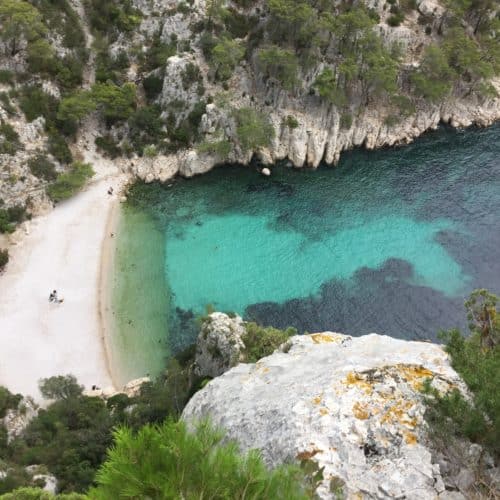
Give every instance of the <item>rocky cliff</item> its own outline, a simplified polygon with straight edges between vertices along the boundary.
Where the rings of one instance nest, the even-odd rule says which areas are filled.
[[[183,418],[189,421],[207,417],[227,431],[228,436],[237,440],[243,450],[258,448],[269,466],[291,461],[310,460],[323,469],[323,479],[317,491],[321,498],[335,498],[336,494],[350,498],[404,498],[409,499],[464,498],[471,483],[463,480],[473,474],[469,470],[455,470],[434,451],[427,437],[421,391],[424,381],[431,380],[431,385],[442,392],[456,387],[465,392],[464,384],[449,364],[448,356],[440,346],[428,343],[404,341],[374,334],[356,338],[331,332],[292,337],[280,350],[254,364],[240,364],[212,381],[192,398],[184,410]],[[468,445],[463,452],[472,470],[477,465],[481,452],[479,445]]]

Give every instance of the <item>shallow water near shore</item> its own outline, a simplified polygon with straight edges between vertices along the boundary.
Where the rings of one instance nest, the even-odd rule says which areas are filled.
[[[155,299],[165,309],[162,320],[137,334],[166,339],[172,352],[192,342],[196,334],[196,317],[203,314],[208,303],[216,310],[237,312],[247,318],[280,327],[295,326],[300,332],[330,330],[356,335],[374,332],[409,339],[435,339],[439,329],[466,326],[463,301],[473,288],[484,287],[500,292],[500,126],[479,130],[456,131],[445,128],[428,134],[409,146],[372,152],[358,150],[344,154],[338,167],[323,166],[316,171],[275,166],[269,179],[259,175],[253,167],[223,166],[195,179],[178,179],[169,186],[136,184],[130,194],[129,208],[137,216],[132,233],[125,222],[118,237],[125,238],[139,229],[142,241],[133,257],[140,266],[141,299],[116,304],[132,319],[145,313],[139,302]],[[158,279],[158,259],[162,259],[162,277]],[[131,285],[125,295],[135,297]],[[114,272],[128,273],[127,266]],[[143,227],[141,217],[148,221]]]

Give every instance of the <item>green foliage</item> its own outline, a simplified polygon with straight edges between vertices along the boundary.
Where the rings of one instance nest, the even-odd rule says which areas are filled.
[[[162,111],[158,105],[152,105],[137,109],[130,117],[128,121],[129,129],[129,137],[135,151],[141,156],[146,145],[157,144],[162,146],[166,137],[165,131],[163,129],[164,123],[160,116]]]
[[[199,68],[195,63],[189,62],[182,71],[181,74],[182,83],[184,90],[188,90],[193,84],[203,82],[203,78],[201,72]]]
[[[66,200],[78,192],[89,178],[93,176],[94,172],[90,165],[79,162],[74,162],[69,171],[58,175],[56,181],[47,187],[47,195],[55,202]]]
[[[272,46],[267,48],[259,49],[257,57],[259,69],[267,79],[272,78],[278,81],[283,88],[287,90],[293,90],[298,84],[297,76],[298,70],[298,61],[295,55],[292,51],[281,48],[277,46]]]
[[[245,50],[240,42],[226,37],[218,41],[218,43],[212,48],[210,62],[215,74],[215,79],[223,81],[229,78],[235,68],[244,56]]]
[[[12,71],[5,69],[0,69],[0,83],[3,84],[7,84],[12,85],[14,82],[14,74]]]
[[[95,103],[102,117],[109,123],[113,123],[118,121],[127,120],[134,112],[136,105],[136,86],[132,83],[126,83],[120,87],[111,82],[106,83],[96,83],[92,88],[91,93],[92,99]]]
[[[267,117],[262,113],[252,108],[246,107],[235,110],[234,113],[237,125],[237,133],[240,144],[243,151],[255,151],[259,148],[268,146],[275,134],[274,128]]]
[[[473,394],[473,405],[466,401],[457,389],[441,396],[427,385],[428,401],[428,411],[425,416],[430,422],[434,434],[446,441],[446,436],[453,435],[470,439],[488,448],[496,457],[500,457],[500,395],[498,388],[500,381],[500,347],[499,343],[500,323],[496,306],[498,298],[485,290],[475,290],[465,304],[469,316],[472,335],[466,339],[458,330],[451,330],[441,334],[446,342],[446,350],[450,354],[452,366],[463,379]]]
[[[57,160],[62,164],[65,165],[72,163],[73,159],[72,154],[64,138],[59,134],[54,131],[50,131],[48,138],[48,152]]]
[[[245,348],[243,352],[245,357],[246,362],[255,362],[262,358],[271,354],[281,345],[287,341],[289,337],[297,334],[297,329],[290,327],[285,330],[281,330],[271,327],[264,327],[252,322],[247,322],[245,325],[246,333],[242,338]]]
[[[160,36],[155,36],[152,41],[151,45],[143,58],[141,70],[145,72],[149,72],[161,67],[164,67],[168,58],[171,57],[177,53],[176,43],[172,42],[167,44],[167,43],[161,41]]]
[[[90,24],[93,30],[104,35],[108,36],[111,42],[115,41],[120,33],[125,32],[130,32],[136,28],[140,23],[141,19],[141,12],[133,8],[131,0],[108,0],[105,2],[98,0],[85,0],[84,4]]]
[[[57,119],[63,121],[78,122],[91,112],[96,109],[96,103],[90,91],[80,91],[62,99],[59,105],[57,113]]]
[[[2,27],[0,31],[0,38],[4,41],[6,50],[6,55],[14,56],[20,51],[23,46],[21,42],[23,39],[28,41],[28,48],[32,42],[38,41],[46,32],[46,28],[42,21],[42,17],[39,11],[29,3],[23,0],[3,0],[0,3],[0,23]]]
[[[46,155],[39,153],[28,161],[28,165],[32,174],[39,178],[43,179],[47,181],[52,181],[56,179],[57,175],[56,169],[54,164],[48,159]]]
[[[41,409],[37,417],[30,422],[22,437],[15,440],[10,447],[17,462],[24,464],[42,463],[58,478],[60,491],[85,491],[93,482],[95,471],[104,460],[107,448],[111,443],[111,430],[113,421],[104,401],[98,398],[92,398],[79,395],[71,388],[68,392],[66,387],[60,387],[60,381],[55,381],[54,392],[48,391],[53,396],[64,395],[46,409]]]
[[[353,119],[351,114],[346,112],[341,114],[339,121],[339,125],[341,129],[345,129],[347,130],[351,128]]]
[[[95,143],[98,148],[103,152],[104,152],[107,157],[113,159],[121,155],[123,152],[111,135],[106,135],[104,136],[100,136],[95,139]]]
[[[332,69],[327,67],[317,76],[313,86],[318,92],[320,96],[328,102],[333,104],[336,106],[341,106],[345,105],[347,101],[347,97],[343,88],[339,87],[337,80]]]
[[[298,120],[293,116],[291,115],[287,115],[286,119],[284,121],[285,126],[292,130],[298,128],[299,124]]]
[[[0,233],[11,233],[15,230],[15,225],[22,222],[27,218],[26,209],[23,205],[17,205],[7,208],[9,209],[0,209]]]
[[[157,98],[162,90],[163,86],[163,78],[155,74],[151,74],[142,81],[143,88],[146,95],[147,100],[150,102]]]
[[[419,70],[412,75],[412,82],[415,88],[417,94],[433,102],[437,102],[451,91],[454,74],[453,70],[449,66],[447,60],[446,55],[440,47],[433,44],[431,44],[426,47],[422,61]]]
[[[124,50],[119,51],[116,57],[111,57],[107,46],[98,52],[95,63],[96,65],[96,75],[95,77],[97,82],[105,83],[111,81],[118,85],[122,85],[126,80],[126,71],[130,65],[130,62],[127,54]]]
[[[222,139],[215,141],[205,141],[201,143],[197,146],[197,151],[201,154],[205,153],[212,154],[216,156],[222,160],[227,158],[232,148],[231,142],[226,139]]]
[[[498,297],[484,289],[477,289],[472,292],[469,298],[465,303],[469,325],[471,332],[480,338],[482,349],[492,348],[500,344],[500,317],[497,312],[497,305],[499,301]]]
[[[78,384],[75,377],[71,375],[67,375],[65,376],[55,376],[41,380],[39,384],[40,391],[43,397],[47,399],[58,399],[56,400],[75,398],[81,395],[84,387]]]
[[[85,500],[89,497],[76,493],[62,494],[54,495],[39,488],[23,487],[0,496],[0,500]]]
[[[58,103],[57,99],[45,92],[41,88],[34,86],[24,86],[21,90],[19,101],[19,105],[26,117],[27,121],[32,121],[39,116],[43,116],[47,122],[52,123],[55,121],[57,111]]]
[[[16,409],[18,405],[22,398],[22,394],[14,394],[10,392],[6,387],[0,386],[0,419],[4,418],[8,409]],[[2,267],[2,261],[0,256],[0,270]],[[7,254],[7,262],[8,260],[8,252]],[[2,250],[0,254],[1,255]]]
[[[9,261],[9,253],[7,249],[0,249],[0,273],[6,267]],[[1,409],[2,405],[2,388],[0,388],[0,419],[1,417],[1,413],[2,413]],[[0,217],[0,232],[4,232],[1,227],[2,222],[1,218],[1,214]]]
[[[122,428],[115,432],[115,445],[109,453],[109,458],[97,475],[98,487],[89,493],[90,498],[97,500],[115,498],[251,498],[294,499],[307,498],[301,483],[302,475],[299,468],[292,466],[282,466],[268,472],[258,453],[253,451],[244,456],[239,455],[235,442],[222,443],[223,434],[215,431],[206,423],[199,424],[193,434],[189,433],[184,422],[167,421],[159,427],[145,426],[135,435],[128,429]]]
[[[23,147],[19,140],[19,136],[12,126],[2,120],[0,122],[0,154],[16,155],[14,154]]]

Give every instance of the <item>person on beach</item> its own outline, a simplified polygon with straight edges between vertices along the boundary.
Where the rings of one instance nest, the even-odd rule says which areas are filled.
[[[57,295],[57,291],[55,290],[53,290],[51,294],[49,296],[49,302],[52,302],[60,304],[61,303],[65,300],[63,299],[59,299]]]
[[[107,190],[108,194],[108,195],[112,195],[113,193],[113,187],[109,187],[108,192]]]

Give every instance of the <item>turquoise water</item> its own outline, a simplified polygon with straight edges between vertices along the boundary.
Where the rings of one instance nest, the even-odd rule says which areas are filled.
[[[464,325],[463,299],[475,287],[485,287],[500,292],[500,126],[483,130],[455,131],[444,129],[427,135],[410,146],[374,152],[356,151],[345,154],[337,167],[322,167],[316,171],[291,169],[277,164],[270,179],[260,176],[254,167],[224,166],[197,178],[176,180],[170,187],[158,185],[135,185],[130,196],[132,209],[148,215],[163,236],[164,286],[152,285],[150,293],[168,296],[168,309],[163,327],[173,350],[192,341],[196,333],[195,319],[210,304],[217,310],[232,311],[265,324],[296,327],[301,331],[335,330],[357,335],[373,331],[403,338],[435,338],[438,329]]]

